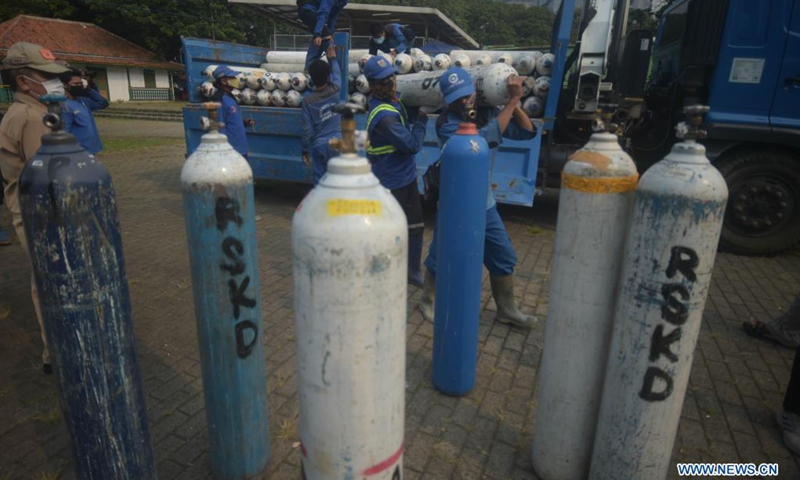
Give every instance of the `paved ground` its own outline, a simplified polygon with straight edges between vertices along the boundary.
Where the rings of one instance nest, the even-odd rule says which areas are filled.
[[[103,119],[98,122],[105,138],[128,137],[120,149],[101,156],[114,178],[119,203],[125,253],[154,449],[160,479],[210,479],[208,445],[179,179],[184,156],[180,123],[130,122]],[[793,356],[790,350],[750,339],[739,330],[741,321],[752,318],[768,320],[787,306],[800,288],[800,250],[776,258],[751,258],[719,254],[673,457],[673,461],[779,462],[782,478],[800,478],[797,462],[783,445],[773,413],[779,411]],[[485,281],[477,386],[466,398],[451,398],[438,394],[430,384],[432,329],[415,308],[420,293],[409,290],[405,478],[535,479],[530,467],[530,447],[536,410],[535,388],[543,341],[544,324],[526,332],[492,323],[494,306]],[[53,379],[40,374],[40,341],[27,286],[29,269],[18,245],[0,249],[0,479],[72,479],[69,441],[58,408]],[[295,356],[290,246],[291,218],[306,189],[291,184],[264,184],[256,188],[264,323],[268,363],[272,448],[269,479],[298,479],[300,459],[296,418]],[[549,195],[537,200],[535,208],[500,208],[520,259],[517,285],[524,311],[546,315],[557,197]],[[125,149],[144,137],[146,148]],[[178,138],[156,143],[155,137]]]

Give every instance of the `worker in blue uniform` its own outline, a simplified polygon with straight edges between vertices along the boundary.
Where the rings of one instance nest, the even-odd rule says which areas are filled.
[[[374,56],[364,65],[364,75],[368,80],[372,93],[367,121],[367,129],[370,145],[367,149],[367,156],[372,165],[373,172],[384,187],[390,190],[402,207],[407,217],[409,232],[408,281],[413,285],[422,287],[421,259],[423,242],[424,221],[420,196],[417,186],[417,178],[415,156],[422,148],[427,124],[427,115],[417,109],[406,109],[397,97],[396,84],[397,71],[390,61],[380,56]]]
[[[305,64],[305,70],[308,71],[311,63],[320,58],[323,51],[326,51],[332,39],[332,35],[335,31],[335,27],[338,16],[340,12],[347,4],[349,0],[297,0],[297,13],[298,17],[305,25],[313,37],[308,49]]]
[[[92,111],[106,109],[110,103],[96,90],[87,87],[89,83],[85,83],[80,71],[73,69],[59,77],[65,85],[66,101],[62,113],[63,128],[74,135],[81,146],[88,152],[92,154],[96,154],[103,150],[103,146]]]
[[[459,123],[470,121],[473,116],[481,134],[491,149],[492,161],[504,137],[515,140],[527,140],[535,137],[536,129],[527,115],[518,105],[523,93],[523,77],[511,76],[508,82],[509,100],[502,109],[490,107],[475,107],[475,87],[468,72],[458,67],[453,67],[444,72],[441,78],[440,87],[448,109],[440,115],[436,122],[436,130],[440,147],[457,131]],[[487,200],[484,263],[489,271],[492,293],[497,306],[497,321],[529,328],[536,321],[533,317],[523,314],[518,308],[514,294],[514,269],[518,259],[498,211],[491,188],[489,188]],[[435,230],[425,263],[426,271],[420,306],[424,317],[432,322],[434,318],[436,259],[437,240]]]
[[[239,153],[247,159],[248,155],[248,147],[245,128],[254,126],[255,122],[252,118],[244,120],[237,102],[231,92],[235,89],[241,89],[245,86],[244,81],[238,72],[225,65],[220,65],[214,70],[213,75],[218,89],[221,93],[221,106],[218,117],[224,125],[219,132],[226,135],[231,146]]]
[[[327,50],[326,55],[330,63],[319,60],[314,60],[309,67],[309,74],[316,88],[305,97],[301,107],[302,115],[302,132],[301,141],[303,150],[302,157],[304,164],[313,166],[313,186],[317,185],[320,179],[326,172],[328,162],[336,153],[329,144],[331,138],[341,138],[341,127],[340,114],[334,113],[333,108],[339,101],[339,93],[341,89],[341,70],[336,58],[335,45],[330,45]]]
[[[406,52],[413,44],[415,33],[408,27],[404,27],[397,23],[383,24],[373,22],[370,26],[371,37],[369,47],[369,53],[377,56],[378,50],[395,55]]]

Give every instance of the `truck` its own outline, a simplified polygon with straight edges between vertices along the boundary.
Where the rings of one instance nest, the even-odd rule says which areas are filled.
[[[535,121],[539,132],[531,141],[504,141],[491,168],[491,187],[499,203],[531,206],[539,189],[558,187],[561,170],[571,154],[586,143],[600,114],[636,162],[640,173],[666,155],[676,140],[675,130],[685,105],[701,104],[711,106],[704,122],[706,154],[727,180],[730,194],[719,247],[733,253],[765,255],[787,250],[800,242],[800,0],[674,0],[660,17],[656,31],[626,28],[631,0],[579,0],[578,42],[570,49],[576,0],[562,0],[552,32],[550,51],[556,56],[543,119]],[[249,157],[255,178],[311,184],[312,172],[301,160],[300,109],[242,106],[242,114],[257,123],[248,131]],[[190,103],[184,108],[185,135],[188,154],[199,144],[203,111],[198,86],[206,79],[202,72],[212,63],[257,68],[264,61],[267,49],[194,38],[184,38],[183,49]],[[419,182],[430,164],[439,158],[439,147],[431,120],[423,149],[416,157]],[[348,35],[337,33],[334,41],[342,47],[337,59],[345,72],[348,64]],[[363,129],[367,116],[360,115],[358,128]],[[342,90],[342,101],[347,100],[347,86]]]

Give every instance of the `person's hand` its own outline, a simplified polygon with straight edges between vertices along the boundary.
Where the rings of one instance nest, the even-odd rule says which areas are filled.
[[[329,59],[335,59],[337,56],[336,50],[336,46],[334,44],[330,44],[327,49],[326,52],[326,57]]]
[[[322,38],[318,36],[316,36],[313,38],[313,42],[316,47],[320,47],[322,43]]]
[[[511,97],[511,101],[515,102],[515,103],[521,99],[523,95],[523,84],[526,78],[527,77],[522,76],[512,75],[508,77],[508,91]]]
[[[302,161],[305,165],[309,166],[311,165],[311,161],[310,157],[308,153],[303,153],[302,156]]]
[[[253,127],[255,124],[256,123],[254,119],[251,118],[243,120],[245,127]]]

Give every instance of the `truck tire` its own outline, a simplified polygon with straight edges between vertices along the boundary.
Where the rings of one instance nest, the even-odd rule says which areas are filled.
[[[720,242],[720,249],[732,253],[751,255],[773,255],[790,248],[800,242],[800,156],[796,157],[785,151],[766,148],[762,150],[741,150],[728,153],[719,158],[715,164],[726,180],[729,190],[729,197]]]

